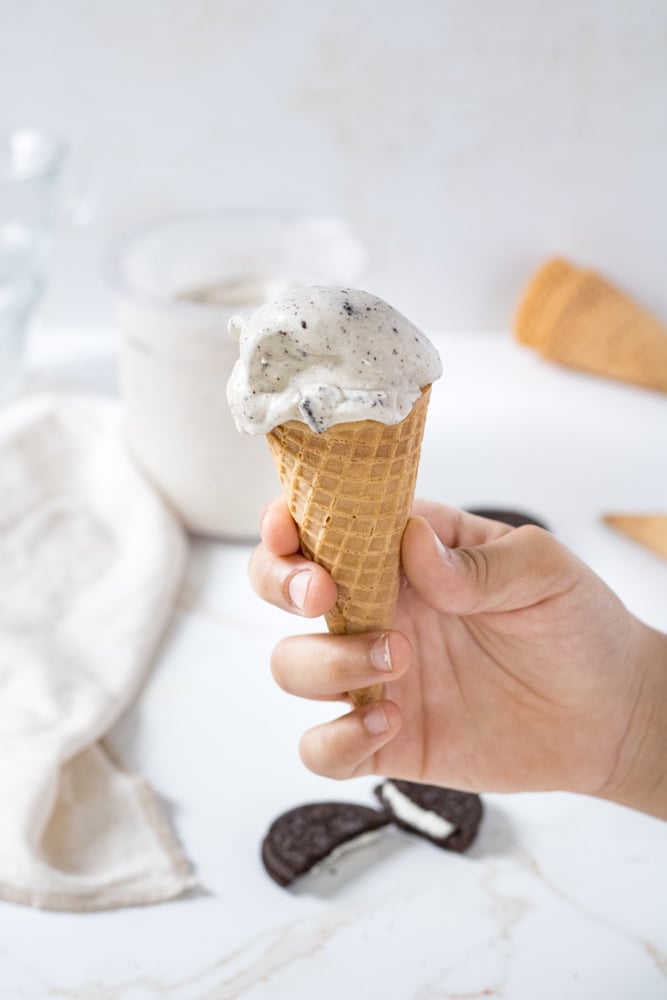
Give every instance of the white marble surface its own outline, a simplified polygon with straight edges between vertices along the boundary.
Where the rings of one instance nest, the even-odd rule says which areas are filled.
[[[142,698],[112,734],[117,749],[149,778],[165,801],[203,889],[188,898],[160,906],[91,915],[45,913],[0,903],[0,999],[5,1000],[204,1000],[366,997],[376,1000],[473,1000],[490,997],[518,1000],[663,999],[667,994],[667,824],[616,806],[565,794],[486,796],[486,815],[478,840],[467,856],[451,855],[397,831],[286,892],[265,876],[257,854],[265,828],[278,813],[301,802],[336,797],[371,803],[373,779],[337,784],[307,773],[295,748],[301,729],[339,710],[294,700],[275,688],[267,667],[273,642],[302,623],[264,605],[251,592],[244,573],[250,548],[197,539],[175,617]],[[446,375],[433,393],[419,492],[457,504],[519,506],[545,518],[560,538],[592,564],[641,618],[667,629],[667,563],[600,525],[600,513],[616,509],[667,511],[667,398],[550,368],[500,334],[438,337]],[[52,383],[114,391],[113,340],[103,332],[74,337],[47,330],[32,343],[32,387]]]

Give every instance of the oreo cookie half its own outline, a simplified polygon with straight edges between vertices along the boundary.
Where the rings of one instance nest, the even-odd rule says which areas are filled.
[[[452,851],[463,852],[469,847],[475,838],[482,816],[482,802],[477,794],[395,779],[385,781],[374,790],[383,806],[390,812],[393,823],[406,830],[422,836],[438,846]]]
[[[323,802],[303,805],[282,814],[271,825],[262,843],[262,860],[269,875],[281,886],[287,886],[325,860],[330,860],[345,850],[355,848],[374,838],[376,831],[390,823],[392,818],[385,812],[354,804],[338,802]]]
[[[532,515],[523,512],[507,509],[467,508],[468,512],[475,515],[494,520],[507,524],[513,527],[519,527],[523,525],[534,525],[545,530],[549,530],[546,524]]]

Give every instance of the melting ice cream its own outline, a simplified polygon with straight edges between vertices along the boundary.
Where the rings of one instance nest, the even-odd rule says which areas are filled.
[[[442,367],[437,351],[421,331],[385,301],[365,291],[324,286],[293,289],[253,311],[235,316],[230,322],[230,331],[239,335],[240,355],[227,386],[227,396],[238,430],[252,434],[265,434],[288,420],[300,420],[319,434],[335,424],[371,419],[386,424],[397,424],[408,414],[423,388],[441,375]]]

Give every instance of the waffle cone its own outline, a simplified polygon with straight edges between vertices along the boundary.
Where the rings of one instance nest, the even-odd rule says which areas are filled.
[[[667,327],[594,272],[579,269],[562,260],[555,259],[544,265],[531,281],[520,303],[515,322],[516,337],[521,342],[537,349],[543,356],[566,366],[661,391],[667,392]]]
[[[400,586],[400,549],[403,532],[411,511],[430,387],[426,387],[406,418],[394,426],[370,420],[338,424],[319,434],[300,421],[287,421],[266,435],[292,515],[297,523],[303,554],[328,569],[338,588],[338,600],[326,619],[330,633],[343,635],[391,628]],[[357,706],[378,699],[382,693],[382,684],[349,694]]]
[[[667,559],[667,514],[643,515],[624,514],[604,515],[604,522],[636,541],[644,545],[663,557]]]

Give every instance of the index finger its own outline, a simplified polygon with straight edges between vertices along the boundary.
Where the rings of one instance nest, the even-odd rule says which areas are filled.
[[[285,499],[281,496],[271,501],[265,509],[261,517],[260,526],[261,538],[266,548],[273,554],[282,556],[296,554],[300,549],[300,545],[297,527],[290,513]]]

